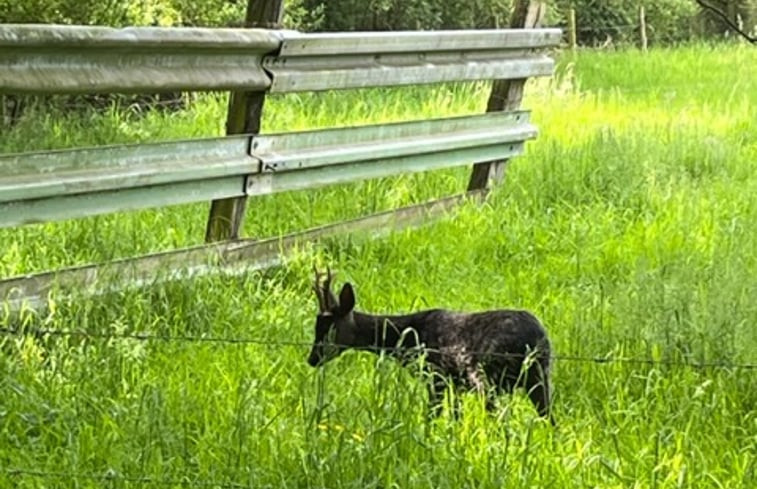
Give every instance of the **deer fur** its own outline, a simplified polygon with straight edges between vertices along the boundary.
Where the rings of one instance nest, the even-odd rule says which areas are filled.
[[[550,370],[550,343],[545,330],[537,318],[527,311],[517,310],[497,310],[469,313],[432,309],[404,315],[376,315],[355,311],[355,294],[351,283],[344,283],[338,299],[330,289],[332,277],[330,269],[324,282],[320,283],[321,274],[316,270],[315,291],[319,306],[315,327],[315,339],[308,361],[313,368],[322,365],[349,349],[380,352],[405,360],[421,353],[425,354],[426,364],[435,375],[429,387],[429,398],[432,409],[438,408],[447,381],[460,388],[473,389],[485,395],[491,386],[494,393],[511,392],[517,387],[524,388],[539,414],[555,424],[551,415]],[[494,405],[487,401],[487,408]]]

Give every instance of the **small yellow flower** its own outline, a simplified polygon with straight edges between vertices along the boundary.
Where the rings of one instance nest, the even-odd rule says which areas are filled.
[[[318,429],[322,431],[327,431],[331,430],[340,433],[346,432],[346,428],[340,424],[336,424],[330,425],[326,423],[321,423],[317,425]],[[365,437],[357,432],[353,432],[349,434],[353,440],[357,442],[365,442]]]

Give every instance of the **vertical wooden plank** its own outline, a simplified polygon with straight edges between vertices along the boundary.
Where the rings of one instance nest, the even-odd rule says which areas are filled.
[[[646,52],[648,47],[647,29],[645,15],[645,10],[643,5],[640,5],[639,10],[640,31],[641,37],[641,47],[642,51]]]
[[[569,9],[568,22],[569,46],[571,50],[575,50],[577,45],[576,17],[576,13],[574,8]]]
[[[519,108],[521,103],[526,79],[518,79],[514,80],[495,80],[492,85],[486,112],[513,110]],[[514,28],[534,28],[540,26],[546,12],[546,3],[541,1],[527,0],[516,0],[509,25]],[[489,186],[489,182],[497,183],[501,182],[504,176],[504,171],[508,160],[479,163],[474,165],[468,186],[468,191],[485,189]]]
[[[213,242],[238,238],[246,208],[246,197],[216,200],[211,203],[206,230],[205,242]],[[230,96],[226,127],[227,135],[245,133],[259,133],[265,97],[265,92],[232,92]],[[248,0],[245,23],[247,28],[267,28],[274,29],[281,28],[281,21],[283,13],[283,0]]]

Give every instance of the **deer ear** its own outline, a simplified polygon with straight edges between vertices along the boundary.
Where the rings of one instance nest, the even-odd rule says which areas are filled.
[[[342,288],[339,297],[339,312],[345,315],[349,313],[354,309],[355,303],[355,298],[354,291],[350,283],[345,283]]]

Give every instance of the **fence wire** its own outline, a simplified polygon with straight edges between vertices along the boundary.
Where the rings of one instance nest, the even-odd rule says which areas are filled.
[[[141,341],[194,343],[208,343],[232,345],[256,345],[276,347],[313,347],[313,342],[298,341],[272,340],[261,338],[252,338],[200,335],[169,335],[150,333],[121,333],[97,332],[82,330],[65,330],[42,328],[15,328],[1,327],[0,334],[8,336],[27,336],[42,337],[46,336],[75,337],[83,339],[121,339]],[[757,369],[757,363],[709,362],[701,362],[680,360],[614,356],[550,355],[550,360],[581,363],[602,364],[617,363],[702,369],[713,368],[751,370]],[[523,358],[525,354],[484,351],[470,351],[469,354],[503,358]],[[361,350],[380,352],[406,352],[412,350],[405,347],[360,347]],[[423,353],[441,353],[440,349],[422,348]],[[330,344],[342,348],[350,348],[354,345],[340,344]]]

